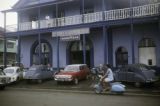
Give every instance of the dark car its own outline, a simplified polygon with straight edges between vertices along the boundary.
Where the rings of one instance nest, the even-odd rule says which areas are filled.
[[[134,82],[135,86],[139,87],[142,83],[155,83],[153,82],[157,81],[157,79],[155,75],[155,70],[154,70],[150,68],[146,65],[142,64],[133,64],[131,65],[127,65],[123,67],[117,69],[114,73],[114,77],[115,81],[123,81],[130,82]]]
[[[34,65],[30,67],[29,70],[25,71],[25,73],[23,77],[25,79],[29,81],[34,80],[34,81],[38,81],[40,83],[43,81],[41,80],[50,79],[51,79],[54,72],[47,67],[48,66],[42,65]]]

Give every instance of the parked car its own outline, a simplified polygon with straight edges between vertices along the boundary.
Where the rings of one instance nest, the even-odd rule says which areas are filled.
[[[79,79],[80,80],[87,78],[87,76],[89,73],[90,72],[89,69],[86,64],[74,64],[72,65],[68,65],[63,69],[65,70],[62,70],[54,76],[55,81],[60,82],[65,82],[63,81],[68,82],[74,81],[73,82],[75,83],[73,84],[78,84],[79,83]]]
[[[114,77],[115,81],[123,81],[130,82],[134,82],[135,86],[137,87],[141,86],[142,83],[155,83],[153,82],[157,81],[157,79],[155,75],[155,70],[153,70],[147,67],[149,66],[142,64],[133,64],[131,65],[127,65],[123,67],[117,69],[114,73]]]
[[[31,66],[26,72],[25,70],[24,78],[25,80],[30,81],[31,80],[38,81],[39,84],[40,82],[41,84],[42,80],[48,79],[51,79],[54,72],[55,71],[53,71],[49,69],[48,68],[47,66],[43,65],[35,65]]]
[[[0,71],[0,88],[1,90],[5,89],[5,87],[10,81],[10,77],[6,76],[4,72],[1,70]]]
[[[23,70],[19,67],[15,66],[13,67],[8,67],[3,70],[3,71],[5,74],[7,76],[11,78],[10,83],[19,81],[19,80],[23,79]]]
[[[156,73],[155,71],[156,76],[160,76],[160,66],[150,66],[150,68],[156,71]]]

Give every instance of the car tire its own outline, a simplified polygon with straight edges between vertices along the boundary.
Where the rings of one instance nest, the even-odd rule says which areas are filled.
[[[5,86],[1,86],[0,89],[0,90],[4,90],[5,88]]]
[[[78,85],[79,81],[78,82],[78,78],[75,78],[74,80],[74,84],[77,85]]]
[[[141,87],[142,84],[140,82],[136,82],[135,81],[134,86],[138,88]]]

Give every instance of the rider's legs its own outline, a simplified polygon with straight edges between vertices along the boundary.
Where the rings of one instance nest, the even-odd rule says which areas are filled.
[[[105,91],[110,90],[111,85],[110,84],[113,80],[109,78],[105,78],[103,82],[104,89]]]

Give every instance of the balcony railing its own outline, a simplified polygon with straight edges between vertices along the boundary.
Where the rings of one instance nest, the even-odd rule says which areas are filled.
[[[74,25],[86,23],[90,23],[102,21],[118,20],[123,19],[132,18],[130,17],[136,18],[148,16],[150,16],[154,15],[159,14],[160,3],[155,3],[157,4],[151,4],[135,7],[131,8],[127,8],[111,10],[102,12],[98,12],[86,14],[71,16],[59,18],[56,18],[44,20],[40,20],[40,28],[60,27],[63,26]],[[19,31],[24,31],[28,30],[37,29],[39,28],[38,23],[38,21],[31,21],[33,22],[28,22],[20,23],[19,26]],[[18,27],[14,25],[12,26],[7,26],[7,32],[14,32],[18,31],[17,28]]]

